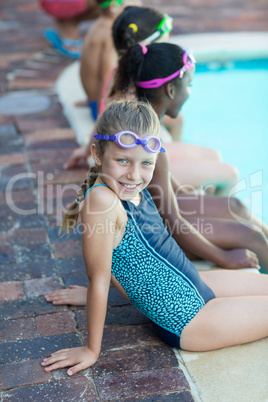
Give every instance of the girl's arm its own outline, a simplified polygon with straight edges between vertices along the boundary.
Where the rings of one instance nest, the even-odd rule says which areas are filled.
[[[170,231],[173,237],[182,248],[199,257],[211,261],[217,265],[228,268],[256,267],[256,256],[246,250],[241,249],[225,250],[220,248],[213,244],[203,236],[185,219],[181,216],[172,184],[171,176],[169,168],[168,156],[164,153],[160,153],[157,162],[152,182],[148,188],[159,210],[159,212],[165,223],[168,223]]]
[[[66,374],[71,375],[91,366],[96,362],[100,354],[103,331],[106,314],[108,294],[110,285],[111,275],[111,264],[115,233],[115,225],[118,217],[117,198],[109,189],[102,187],[94,189],[84,202],[82,213],[83,232],[82,239],[83,255],[89,280],[89,289],[87,299],[87,316],[88,338],[87,346],[70,349],[64,349],[56,352],[42,362],[42,366],[47,366],[44,371],[49,371],[70,366]]]

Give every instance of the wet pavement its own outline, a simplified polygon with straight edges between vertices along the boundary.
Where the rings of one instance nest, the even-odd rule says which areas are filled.
[[[87,341],[85,307],[54,306],[44,300],[44,295],[53,290],[66,287],[72,284],[86,285],[87,279],[81,252],[81,235],[75,232],[68,240],[58,238],[58,227],[61,222],[63,208],[72,201],[84,178],[86,168],[82,167],[65,172],[63,164],[76,146],[76,136],[65,117],[53,88],[58,76],[72,61],[61,56],[49,47],[42,35],[44,28],[51,25],[51,19],[39,10],[37,2],[30,0],[1,0],[0,19],[0,194],[0,309],[0,401],[93,401],[97,400],[192,401],[198,399],[172,349],[159,340],[147,318],[129,304],[111,287],[101,356],[94,366],[69,378],[65,369],[46,374],[40,365],[42,358],[59,349],[82,345]],[[190,0],[186,2],[169,1],[167,6],[162,0],[145,2],[174,16],[175,33],[193,33],[217,31],[263,31],[267,29],[267,2],[262,0],[202,1]]]

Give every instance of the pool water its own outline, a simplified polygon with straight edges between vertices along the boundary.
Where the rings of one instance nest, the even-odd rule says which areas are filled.
[[[246,61],[228,62],[223,65],[212,63],[208,65],[197,65],[196,72],[193,80],[192,93],[190,98],[184,106],[182,113],[184,118],[183,141],[189,143],[211,147],[220,151],[224,161],[237,167],[239,171],[239,191],[233,194],[245,202],[251,211],[266,223],[268,223],[268,85],[268,60],[259,60],[257,61]]]

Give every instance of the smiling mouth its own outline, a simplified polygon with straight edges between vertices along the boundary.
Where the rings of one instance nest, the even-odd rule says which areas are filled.
[[[125,189],[123,190],[129,191],[133,191],[137,189],[141,184],[142,183],[137,184],[133,184],[123,183],[119,182],[120,186],[123,188]]]

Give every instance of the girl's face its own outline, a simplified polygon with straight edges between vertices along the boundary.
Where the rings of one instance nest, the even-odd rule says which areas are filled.
[[[130,149],[121,148],[110,140],[105,152],[101,159],[101,164],[102,180],[117,194],[120,199],[130,201],[136,198],[142,190],[148,186],[152,178],[157,158],[157,154],[147,152],[140,144],[134,148]]]
[[[182,78],[179,86],[177,86],[173,85],[174,89],[174,96],[172,100],[171,99],[170,104],[166,112],[166,114],[172,118],[176,118],[179,114],[183,105],[189,97],[191,93],[191,91],[190,86],[194,75],[195,69],[195,67],[190,68],[192,69],[187,70],[184,74],[183,78]]]

